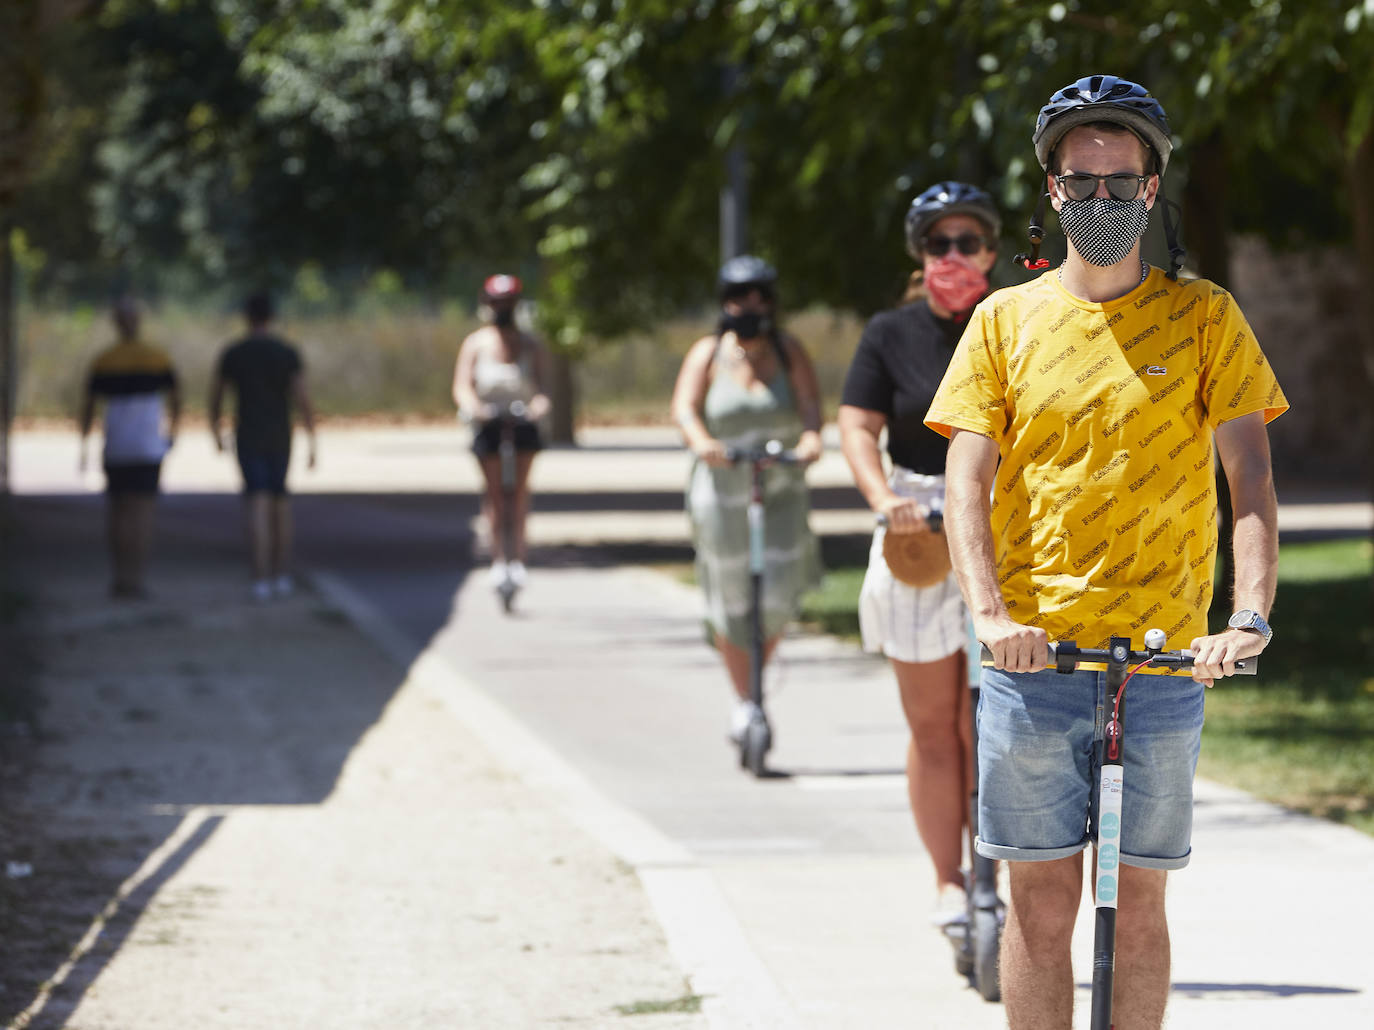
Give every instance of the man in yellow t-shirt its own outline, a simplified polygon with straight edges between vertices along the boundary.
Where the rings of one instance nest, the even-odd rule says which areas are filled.
[[[1276,510],[1265,425],[1288,405],[1241,311],[1226,291],[1202,279],[1182,282],[1141,260],[1141,240],[1172,145],[1163,109],[1142,87],[1112,76],[1089,76],[1058,92],[1041,112],[1034,138],[1052,202],[1068,237],[1068,256],[1058,271],[991,295],[976,308],[925,421],[948,437],[946,525],[954,564],[980,640],[992,651],[995,667],[984,671],[980,712],[979,853],[1011,862],[1011,896],[1003,953],[1003,982],[1010,1028],[1071,1025],[1074,980],[1068,952],[1082,884],[1082,853],[1095,832],[1096,740],[1105,684],[1102,672],[1047,672],[1049,639],[1099,647],[1113,635],[1139,638],[1153,626],[1196,653],[1194,676],[1154,676],[1130,701],[1133,756],[1123,800],[1116,990],[1119,1027],[1158,1028],[1169,988],[1168,933],[1163,901],[1166,872],[1186,865],[1190,854],[1192,782],[1200,742],[1203,685],[1234,672],[1234,661],[1260,653],[1268,640],[1277,551]],[[1217,543],[1214,442],[1231,487],[1235,514],[1236,613],[1227,631],[1209,636],[1206,623]],[[1166,210],[1170,250],[1179,256]]]

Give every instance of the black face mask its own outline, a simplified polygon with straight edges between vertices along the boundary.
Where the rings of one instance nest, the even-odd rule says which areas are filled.
[[[513,326],[515,321],[515,313],[513,309],[509,308],[502,308],[494,311],[493,321],[496,326],[506,328]]]
[[[744,312],[737,315],[723,314],[719,324],[721,333],[734,332],[737,337],[743,340],[759,338],[772,332],[774,323],[771,315],[757,312]]]

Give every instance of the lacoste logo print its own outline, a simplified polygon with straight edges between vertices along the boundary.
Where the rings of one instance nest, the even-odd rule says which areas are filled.
[[[1167,368],[1159,365],[1148,365],[1145,370],[1146,375],[1155,376],[1167,375]]]
[[[1146,612],[1131,622],[1132,629],[1138,629],[1151,619],[1162,610],[1162,605],[1156,601]]]

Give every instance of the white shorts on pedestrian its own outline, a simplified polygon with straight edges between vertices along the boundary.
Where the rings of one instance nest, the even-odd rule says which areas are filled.
[[[867,570],[859,598],[860,629],[864,649],[902,662],[919,663],[935,661],[965,648],[968,636],[965,606],[953,572],[938,584],[923,588],[912,587],[893,577],[883,556],[884,527],[879,526],[874,534]],[[911,498],[925,505],[936,499],[943,502],[945,477],[918,474],[898,467],[889,478],[889,485],[899,496]]]

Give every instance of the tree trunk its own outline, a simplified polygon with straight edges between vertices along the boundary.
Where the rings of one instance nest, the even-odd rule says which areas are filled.
[[[552,355],[549,394],[551,409],[549,417],[550,440],[554,443],[570,445],[576,444],[574,434],[576,401],[572,359],[561,348],[555,348]]]
[[[1184,223],[1187,230],[1185,238],[1193,266],[1201,276],[1227,289],[1230,278],[1230,251],[1227,227],[1228,205],[1227,201],[1228,163],[1224,137],[1219,128],[1190,148],[1189,174],[1183,194]],[[1233,513],[1229,484],[1223,469],[1218,467],[1217,481],[1219,569],[1214,598],[1227,605],[1231,604],[1234,592]]]
[[[15,412],[16,386],[16,312],[14,258],[11,243],[11,220],[8,213],[0,214],[0,496],[7,496],[10,491],[10,435]]]
[[[1188,178],[1183,194],[1183,211],[1187,245],[1192,264],[1201,276],[1229,289],[1230,261],[1227,188],[1229,175],[1226,143],[1219,129],[1189,148],[1190,161]]]
[[[1364,286],[1356,291],[1361,309],[1359,322],[1366,380],[1365,397],[1374,394],[1374,197],[1369,196],[1369,184],[1374,181],[1374,129],[1370,129],[1360,143],[1350,154],[1347,162],[1348,190],[1352,207],[1352,233],[1358,262],[1359,278]],[[1365,466],[1363,478],[1374,501],[1374,417],[1366,422],[1367,442],[1363,450]],[[1374,578],[1371,582],[1371,604],[1374,604]]]

